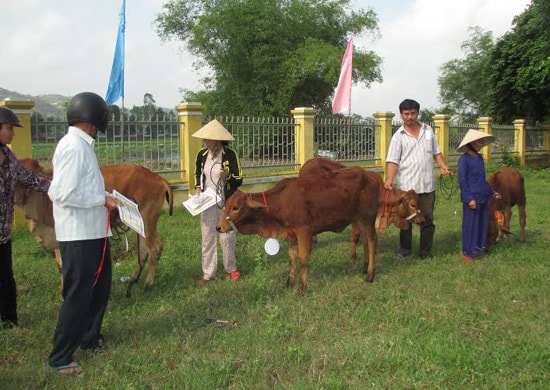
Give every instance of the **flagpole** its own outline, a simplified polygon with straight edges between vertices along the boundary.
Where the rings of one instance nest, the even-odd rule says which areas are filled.
[[[125,12],[126,0],[122,0],[122,3],[119,15],[119,25],[117,33],[117,38],[115,48],[115,53],[105,100],[107,105],[114,105],[118,99],[122,97],[121,106],[121,114],[120,118],[121,124],[121,142],[122,162],[125,162],[124,147],[124,127],[125,122],[124,117],[124,76],[125,54],[125,32],[126,16]]]
[[[122,96],[121,101],[121,147],[122,159],[122,163],[125,163],[125,146],[124,148],[125,140],[125,127],[124,106],[124,96]]]

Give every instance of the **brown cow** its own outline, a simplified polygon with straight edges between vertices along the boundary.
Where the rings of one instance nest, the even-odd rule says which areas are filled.
[[[378,206],[376,222],[376,227],[382,229],[393,224],[400,229],[406,229],[410,226],[408,221],[416,217],[415,221],[419,223],[423,222],[423,216],[415,216],[418,209],[418,195],[413,191],[404,191],[395,189],[389,190],[384,187],[384,183],[381,177],[377,173],[370,171],[365,171],[378,183],[379,189]],[[330,180],[331,176],[335,170],[339,170],[347,166],[327,158],[319,157],[307,161],[302,167],[299,172],[299,176],[305,176],[318,175],[324,180]],[[352,266],[356,266],[357,260],[357,247],[360,237],[360,231],[355,223],[351,223],[351,245],[350,262]]]
[[[300,289],[303,293],[307,288],[307,266],[313,235],[327,231],[339,232],[355,221],[364,239],[365,267],[367,271],[366,280],[372,282],[375,271],[374,256],[376,236],[375,223],[378,206],[379,186],[374,178],[360,167],[342,168],[332,173],[330,180],[322,180],[316,175],[282,179],[270,191],[247,194],[237,190],[226,202],[224,215],[217,225],[217,230],[223,233],[233,229],[245,234],[258,234],[265,237],[277,237],[288,242],[289,248],[289,267],[287,286],[294,286],[296,262],[300,260]]]
[[[514,168],[501,168],[493,173],[489,178],[488,181],[492,188],[501,195],[501,199],[492,198],[489,204],[489,228],[487,242],[487,248],[491,248],[498,239],[502,238],[502,233],[506,234],[509,245],[510,223],[512,213],[511,208],[517,204],[518,209],[520,229],[520,242],[524,244],[525,240],[526,212],[525,211],[526,204],[526,200],[524,184],[524,179],[520,172]],[[501,210],[503,217],[502,223],[495,218],[495,211]]]
[[[138,247],[138,263],[128,283],[126,296],[130,296],[132,287],[139,279],[147,260],[150,260],[148,271],[144,282],[143,289],[148,290],[152,287],[155,274],[163,249],[163,245],[157,231],[157,222],[166,199],[169,206],[169,215],[172,215],[173,207],[173,192],[169,183],[162,177],[141,166],[135,165],[114,165],[100,167],[104,178],[106,190],[110,192],[114,189],[137,203],[143,219],[146,238],[137,235]],[[47,250],[57,250],[58,246],[55,236],[51,201],[47,195],[37,192],[21,188],[16,195],[16,203],[23,208],[25,216],[29,223],[29,229]],[[40,174],[52,173],[41,167],[36,160],[24,159],[20,161],[29,169]],[[113,229],[120,227],[120,221],[117,217],[117,213],[113,213],[111,223]],[[61,260],[56,251],[56,258],[60,267]]]

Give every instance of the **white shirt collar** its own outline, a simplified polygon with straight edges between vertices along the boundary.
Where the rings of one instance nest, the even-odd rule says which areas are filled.
[[[78,137],[81,138],[87,143],[92,146],[94,145],[95,139],[92,137],[87,133],[81,129],[77,127],[73,126],[70,126],[67,133]]]

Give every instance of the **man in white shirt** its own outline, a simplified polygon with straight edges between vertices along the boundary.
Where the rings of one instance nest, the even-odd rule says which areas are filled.
[[[438,164],[443,175],[448,175],[451,171],[445,163],[440,149],[435,137],[433,129],[428,125],[418,121],[420,107],[419,103],[411,99],[406,99],[400,103],[399,108],[403,123],[392,137],[389,148],[386,161],[387,165],[387,179],[384,187],[392,190],[396,173],[400,190],[414,190],[419,196],[419,208],[425,217],[425,221],[420,227],[419,257],[426,259],[432,259],[432,247],[435,228],[433,221],[433,216],[435,201],[436,180],[433,167],[433,160]],[[412,245],[412,225],[409,225],[409,229],[400,231],[400,248],[396,254],[398,258],[403,258],[411,255]]]
[[[97,131],[105,132],[108,122],[108,112],[106,103],[99,95],[89,92],[84,92],[73,97],[67,106],[67,119],[70,126],[67,133],[58,143],[53,159],[53,178],[48,194],[53,203],[56,236],[61,251],[63,282],[63,301],[60,311],[54,336],[53,348],[48,363],[51,370],[63,376],[74,376],[82,374],[82,369],[74,358],[73,354],[79,346],[83,349],[100,349],[106,346],[100,331],[110,292],[112,274],[109,241],[110,231],[108,223],[109,210],[117,208],[117,200],[106,193],[104,183],[93,147]]]

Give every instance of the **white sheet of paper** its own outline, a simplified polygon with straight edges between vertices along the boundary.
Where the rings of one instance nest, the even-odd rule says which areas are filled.
[[[214,190],[208,188],[199,195],[194,195],[189,197],[187,201],[182,202],[183,206],[190,212],[192,216],[195,216],[219,202],[221,202],[221,198],[216,194]]]
[[[140,213],[138,205],[134,202],[115,190],[113,190],[113,196],[120,202],[118,207],[120,218],[124,224],[145,238],[144,226],[142,217]]]

